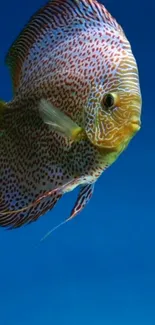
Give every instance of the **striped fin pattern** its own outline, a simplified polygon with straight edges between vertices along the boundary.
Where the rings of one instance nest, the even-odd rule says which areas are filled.
[[[69,218],[66,219],[57,225],[49,231],[41,238],[41,242],[45,240],[45,239],[59,228],[66,224],[67,223],[71,220],[78,214],[79,214],[90,200],[93,194],[94,188],[94,184],[89,184],[85,185],[82,185],[76,202],[74,207]]]
[[[0,226],[4,227],[11,228],[11,229],[20,227],[25,224],[28,224],[35,221],[41,216],[53,208],[58,201],[66,191],[74,189],[77,180],[73,179],[64,184],[53,189],[47,192],[44,192],[37,197],[39,198],[37,198],[29,204],[28,205],[24,205],[24,198],[23,201],[23,207],[15,209],[12,209],[11,206],[6,203],[1,194],[0,197]],[[31,196],[31,192],[30,194],[29,198]],[[14,206],[16,206],[15,203]]]
[[[90,200],[93,194],[94,190],[94,184],[89,184],[81,186],[81,188],[76,202],[73,209],[72,208],[71,214],[69,218],[69,220],[73,218],[83,210]]]
[[[6,211],[3,206],[4,205],[0,204],[1,211],[0,209],[0,226],[9,228],[10,229],[18,228],[25,224],[28,224],[32,222],[37,221],[39,217],[43,215],[54,207],[55,205],[62,196],[63,195],[59,193],[55,193],[57,194],[50,196],[46,196],[30,205],[26,208],[20,210],[14,211]]]

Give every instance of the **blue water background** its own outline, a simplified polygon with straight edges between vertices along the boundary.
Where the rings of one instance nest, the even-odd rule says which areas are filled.
[[[43,217],[35,224],[12,232],[0,229],[0,325],[126,325],[155,325],[155,80],[155,0],[144,1],[136,0],[125,1],[121,0],[105,0],[106,6],[122,25],[130,41],[139,66],[140,77],[143,100],[142,129],[132,142],[127,150],[111,168],[107,170],[97,183],[95,192],[92,201],[78,217],[56,232],[37,248],[40,239],[49,229],[68,216],[77,194],[77,190],[65,196],[52,212]],[[0,11],[0,97],[8,101],[12,96],[9,72],[3,64],[4,58],[8,48],[30,16],[46,2],[42,0],[15,0],[1,1]]]

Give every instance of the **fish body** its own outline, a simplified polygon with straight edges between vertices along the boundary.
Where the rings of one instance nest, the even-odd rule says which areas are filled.
[[[12,101],[0,104],[0,129],[1,133],[0,144],[0,225],[15,228],[38,219],[42,215],[53,207],[63,194],[81,185],[79,195],[71,214],[71,217],[80,212],[92,196],[94,184],[103,171],[114,162],[140,128],[141,102],[141,95],[139,83],[138,68],[129,43],[121,27],[102,5],[94,0],[54,0],[49,2],[31,18],[28,24],[13,44],[6,58],[12,76],[14,92],[14,97]]]

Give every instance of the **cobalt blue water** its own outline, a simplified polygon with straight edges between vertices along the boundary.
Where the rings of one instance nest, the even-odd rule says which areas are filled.
[[[155,319],[155,96],[155,85],[154,81],[155,73],[155,20],[154,16],[155,8],[154,0],[143,1],[137,0],[124,1],[120,0],[105,0],[104,3],[109,10],[123,27],[130,41],[139,66],[140,77],[143,100],[142,129],[132,141],[128,148],[113,166],[105,172],[96,185],[96,189],[92,200],[85,210],[75,219],[55,232],[45,241],[38,246],[39,240],[48,230],[68,216],[73,203],[76,197],[77,191],[67,194],[60,202],[53,211],[41,218],[37,223],[12,231],[0,230],[0,325],[125,325],[155,325]],[[12,94],[11,83],[8,70],[3,64],[4,57],[9,47],[31,15],[44,4],[45,0],[13,0],[1,2],[0,9],[0,98],[10,101]]]

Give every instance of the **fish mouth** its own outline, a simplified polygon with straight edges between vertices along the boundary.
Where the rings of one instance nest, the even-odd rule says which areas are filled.
[[[130,141],[135,134],[139,131],[141,127],[141,123],[140,119],[136,118],[133,118],[129,120],[127,124],[122,127],[119,131],[115,133],[113,138],[117,140],[109,141],[104,141],[103,140],[102,145],[104,148],[105,149],[114,151],[118,151],[121,148],[126,146]],[[103,143],[104,142],[104,146]]]
[[[115,151],[116,152],[127,146],[130,141],[136,134],[140,129],[141,127],[141,121],[139,116],[135,116],[134,114],[134,116],[127,120],[125,124],[122,125],[120,129],[116,130],[112,135],[111,133],[109,138],[103,137],[97,138],[97,141],[95,142],[95,146],[99,148],[100,148],[101,152],[103,149],[104,151],[106,150],[114,152]]]
[[[131,121],[130,119],[129,128],[130,128],[132,132],[138,132],[140,130],[141,126],[141,121],[138,119],[132,119]]]

